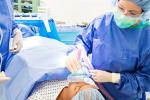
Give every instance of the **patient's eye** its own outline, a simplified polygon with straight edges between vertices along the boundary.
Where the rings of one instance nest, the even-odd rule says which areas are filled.
[[[77,92],[80,90],[81,86],[76,86],[75,89],[76,93]]]

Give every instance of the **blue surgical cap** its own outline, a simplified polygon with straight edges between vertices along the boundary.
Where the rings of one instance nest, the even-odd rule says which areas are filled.
[[[142,19],[145,20],[149,20],[150,18],[150,0],[128,0],[135,3],[142,8],[144,12],[142,16]],[[112,0],[114,6],[115,4],[116,6],[116,3],[120,0]]]

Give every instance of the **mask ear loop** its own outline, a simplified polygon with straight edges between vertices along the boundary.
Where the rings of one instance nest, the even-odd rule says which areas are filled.
[[[3,34],[1,28],[0,29],[0,45],[1,47],[3,36]],[[3,58],[1,52],[0,54],[0,72],[1,70]]]

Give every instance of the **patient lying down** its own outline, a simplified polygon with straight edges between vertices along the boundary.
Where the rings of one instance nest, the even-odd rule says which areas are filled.
[[[86,83],[84,82],[75,82],[73,83],[69,83],[69,86],[64,87],[60,94],[58,96],[56,100],[104,100],[103,96],[101,94],[97,89],[98,88],[94,86]]]
[[[47,100],[104,100],[104,98],[100,92],[99,93],[98,87],[95,83],[88,75],[88,69],[84,67],[83,67],[75,73],[70,74],[67,79],[68,80],[61,80],[49,81],[41,83],[38,87],[37,85],[37,89],[34,90],[32,94],[29,98],[29,100],[44,100],[42,99]]]
[[[84,65],[81,69],[76,72],[73,73],[69,75],[67,79],[69,83],[68,86],[64,87],[58,96],[56,100],[104,100],[103,96],[101,94],[98,90],[98,88],[94,81],[91,79],[88,71],[87,67],[84,67]]]
[[[37,89],[34,90],[32,94],[29,98],[29,100],[62,100],[104,100],[104,98],[101,93],[98,89],[99,89],[97,85],[95,83],[90,77],[90,75],[89,70],[87,66],[83,66],[76,72],[72,73],[68,76],[67,80],[61,80],[49,81],[41,83],[38,87],[37,85]]]
[[[93,85],[88,84],[84,82],[69,82],[66,80],[55,80],[53,81],[46,81],[39,84],[28,99],[29,100],[104,100],[104,97],[102,95],[98,90],[98,88]]]

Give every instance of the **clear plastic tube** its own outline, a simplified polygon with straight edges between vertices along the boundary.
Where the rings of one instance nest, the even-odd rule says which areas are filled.
[[[93,85],[97,87],[95,83],[91,78],[91,76],[89,72],[90,69],[93,69],[93,67],[88,58],[86,55],[85,51],[83,48],[82,50],[78,52],[78,57],[77,55],[79,62],[80,62],[82,66],[81,69],[80,69],[76,72],[70,74],[67,78],[68,82],[83,82]]]

